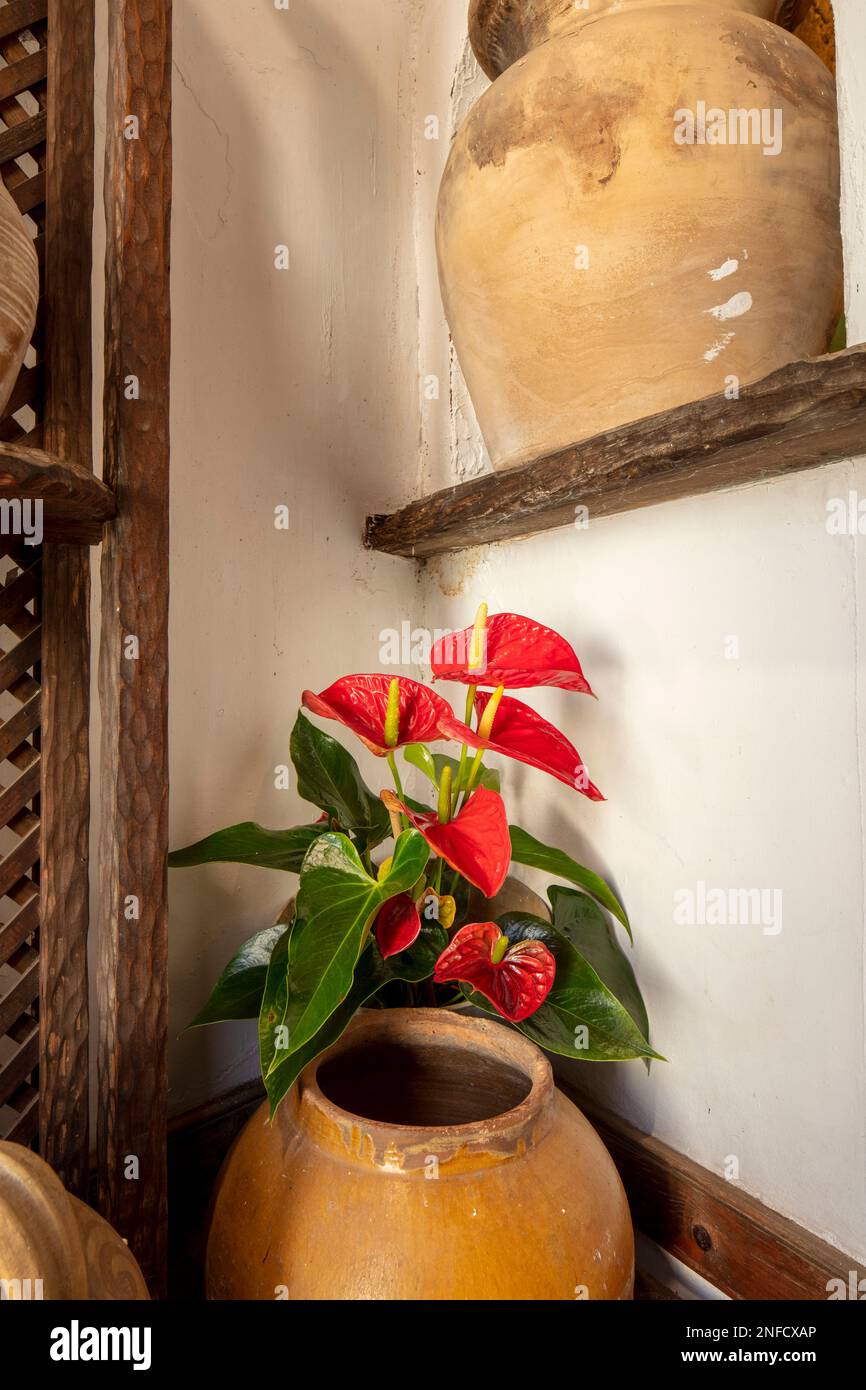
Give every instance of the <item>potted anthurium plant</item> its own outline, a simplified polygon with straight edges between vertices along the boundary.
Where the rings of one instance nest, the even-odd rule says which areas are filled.
[[[299,794],[322,814],[290,830],[269,830],[248,822],[236,825],[170,855],[173,868],[221,861],[255,865],[300,875],[293,909],[244,944],[227,966],[194,1024],[258,1017],[262,1074],[273,1115],[305,1066],[336,1043],[361,1007],[452,1006],[468,1002],[504,1019],[548,1052],[588,1061],[653,1058],[644,1003],[614,923],[632,937],[626,911],[613,889],[598,875],[509,821],[497,773],[482,761],[487,752],[515,759],[553,777],[593,801],[603,800],[570,739],[528,705],[505,692],[543,685],[592,696],[573,647],[557,632],[510,612],[489,616],[483,604],[474,626],[436,641],[430,657],[434,681],[456,682],[467,689],[463,719],[437,691],[408,678],[378,674],[346,675],[318,694],[306,690],[301,701],[310,715],[342,724],[389,768],[391,787],[370,789],[344,746],[300,712],[290,740]],[[545,870],[557,881],[537,911],[509,910],[501,894],[512,864]],[[431,785],[428,803],[404,792],[406,765],[420,771]]]

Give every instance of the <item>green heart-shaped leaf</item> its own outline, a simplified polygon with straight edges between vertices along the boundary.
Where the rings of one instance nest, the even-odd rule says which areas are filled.
[[[600,876],[580,865],[563,851],[544,844],[519,827],[511,825],[509,829],[513,862],[544,870],[573,883],[588,893],[619,920],[632,940],[631,928],[622,904],[609,886]]]
[[[432,974],[436,961],[448,942],[447,932],[434,923],[422,922],[421,932],[412,947],[384,961],[375,943],[370,941],[358,961],[352,986],[348,994],[328,1018],[313,1038],[294,1052],[284,1055],[265,1077],[265,1084],[270,1102],[271,1118],[297,1077],[307,1064],[337,1041],[357,1011],[386,984],[396,980],[415,982],[428,978]],[[285,958],[282,972],[285,979]]]
[[[608,989],[625,1007],[643,1036],[649,1039],[649,1025],[647,1011],[631,963],[620,945],[612,926],[595,902],[584,893],[553,885],[548,892],[553,911],[553,924],[572,944],[592,967]]]
[[[290,937],[294,927],[294,921],[276,942],[269,963],[259,1017],[258,1032],[261,1071],[266,1087],[268,1072],[278,1058],[286,1050],[285,1029],[285,1017],[288,995],[288,958]]]
[[[289,1052],[294,1052],[310,1040],[351,989],[354,969],[374,916],[385,902],[414,886],[425,868],[429,852],[423,837],[416,830],[407,830],[397,839],[388,873],[377,881],[368,874],[355,848],[346,836],[335,832],[320,837],[312,847],[304,863],[296,907],[296,919],[289,946],[287,1005],[284,1018]]]
[[[170,868],[180,868],[215,862],[232,862],[299,873],[304,858],[313,841],[328,829],[325,823],[304,825],[285,830],[269,830],[253,822],[245,822],[216,832],[198,842],[169,854],[168,863]]]
[[[226,1021],[259,1017],[269,963],[276,943],[287,931],[285,924],[277,924],[257,933],[243,945],[222,972],[206,1004],[188,1027],[198,1027]]]
[[[378,844],[390,834],[390,820],[383,803],[365,784],[355,761],[342,745],[314,725],[299,712],[291,737],[290,754],[296,770],[299,794],[337,820],[341,827],[354,833],[365,849]]]

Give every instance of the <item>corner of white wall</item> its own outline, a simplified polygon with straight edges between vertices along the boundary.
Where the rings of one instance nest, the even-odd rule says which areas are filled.
[[[839,110],[840,142],[842,153],[842,220],[846,275],[846,314],[849,345],[866,341],[866,7],[861,0],[834,0],[837,41],[837,86]]]

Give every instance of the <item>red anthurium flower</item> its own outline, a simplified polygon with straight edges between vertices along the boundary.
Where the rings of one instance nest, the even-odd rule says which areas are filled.
[[[478,733],[453,717],[440,726],[448,736],[478,749],[486,749],[503,754],[544,771],[582,792],[592,800],[601,801],[606,799],[590,780],[579,753],[565,736],[551,723],[526,704],[512,697],[503,696],[496,711],[489,737],[481,738]],[[475,706],[480,719],[491,697],[488,692],[477,692]]]
[[[539,940],[528,939],[511,943],[494,922],[468,924],[459,930],[437,960],[433,978],[438,983],[455,980],[467,983],[486,997],[505,1018],[517,1023],[536,1012],[551,991],[556,971],[556,963],[549,949]]]
[[[390,809],[398,809],[407,817],[411,825],[419,831],[433,850],[470,883],[477,887],[488,897],[493,897],[502,886],[508,871],[511,855],[510,839],[504,803],[498,793],[483,787],[475,791],[454,819],[444,824],[440,823],[437,813],[418,813],[402,803],[390,792],[382,792],[382,798]]]
[[[373,928],[379,950],[384,959],[407,949],[412,945],[420,933],[421,925],[420,917],[415,902],[409,894],[405,893],[396,896],[383,905],[377,914]]]
[[[489,618],[481,647],[479,668],[470,669],[473,628],[444,637],[434,644],[431,654],[431,664],[434,677],[487,687],[523,688],[541,685],[552,686],[588,694],[593,693],[583,674],[577,656],[568,642],[556,632],[531,619],[516,614],[502,613]]]
[[[386,756],[390,749],[385,740],[385,721],[392,678],[378,674],[344,676],[318,695],[308,690],[303,693],[302,704],[315,714],[341,722],[349,728],[378,756]],[[453,712],[445,700],[433,691],[411,679],[399,677],[399,716],[397,738],[391,747],[417,742],[426,742],[443,738],[438,725],[443,718],[453,718]]]

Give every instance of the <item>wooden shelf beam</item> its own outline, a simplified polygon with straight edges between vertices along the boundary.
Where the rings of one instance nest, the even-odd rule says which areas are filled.
[[[45,540],[96,543],[102,539],[104,524],[116,516],[117,508],[114,493],[86,467],[49,452],[23,444],[0,443],[0,499],[41,501],[43,505],[43,527]]]
[[[587,507],[590,520],[663,502],[754,484],[866,453],[866,344],[839,353],[792,363],[741,390],[737,401],[717,395],[621,426],[511,471],[485,476],[415,501],[392,514],[368,516],[364,543],[371,549],[409,558],[422,559],[496,541],[520,538],[574,524],[577,507]]]

